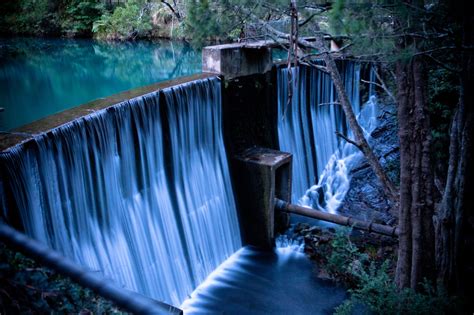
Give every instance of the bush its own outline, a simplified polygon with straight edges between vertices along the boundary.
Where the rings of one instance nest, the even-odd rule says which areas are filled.
[[[7,15],[3,17],[5,19],[4,26],[5,30],[1,30],[4,32],[27,35],[53,35],[60,34],[59,17],[55,7],[47,0],[20,0],[15,6],[11,7]]]
[[[347,282],[351,283],[357,280],[353,277],[359,269],[364,267],[362,266],[367,263],[368,259],[367,255],[360,252],[357,246],[351,242],[350,237],[351,229],[344,228],[337,229],[335,238],[331,242],[331,246],[332,250],[329,258],[327,264],[328,273],[337,279],[343,279]]]
[[[69,37],[90,36],[92,32],[93,23],[101,17],[105,10],[105,8],[103,4],[94,0],[73,0],[66,6],[64,15],[61,24],[63,33]]]
[[[11,250],[0,242],[0,314],[50,314],[54,313],[67,314],[89,314],[93,313],[98,314],[124,314],[110,302],[96,295],[91,291],[82,287],[66,278],[43,266],[17,252]]]
[[[365,254],[361,253],[357,247],[349,239],[350,229],[339,229],[331,245],[333,250],[328,261],[328,271],[333,274],[348,279],[354,287],[348,291],[352,296],[335,310],[335,314],[351,314],[355,306],[359,305],[376,314],[448,314],[455,311],[457,299],[449,297],[441,285],[434,287],[427,281],[421,284],[422,289],[418,292],[408,288],[399,291],[393,280],[393,275],[389,272],[390,264],[388,260],[379,265]]]
[[[137,0],[130,0],[123,6],[116,7],[112,14],[108,13],[103,14],[100,19],[94,22],[92,30],[97,38],[109,40],[126,40],[147,37],[152,28],[151,21],[147,6]]]

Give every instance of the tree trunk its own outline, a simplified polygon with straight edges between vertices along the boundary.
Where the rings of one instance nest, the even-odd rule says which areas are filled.
[[[472,152],[473,148],[472,141],[474,112],[473,95],[472,89],[474,85],[474,58],[472,50],[465,49],[461,56],[460,97],[450,130],[449,162],[446,186],[440,207],[436,219],[436,259],[438,275],[438,279],[443,282],[450,293],[466,297],[474,288],[474,272],[473,268],[474,246],[474,215],[473,211],[474,203],[473,189],[474,171],[471,161],[473,157]],[[463,47],[471,47],[474,42],[473,35],[473,29],[474,19],[468,8],[468,4],[465,0],[462,5],[455,7],[458,11],[458,17],[462,20],[463,40]],[[467,304],[472,308],[474,303],[471,299],[467,299]]]
[[[425,99],[425,92],[426,84],[424,76],[424,66],[421,58],[415,58],[407,63],[400,60],[397,64],[398,113],[400,146],[400,197],[399,220],[399,248],[396,275],[396,283],[400,288],[409,287],[416,289],[421,281],[425,278],[431,279],[434,274],[434,258],[433,205],[432,194],[433,182],[430,152],[430,144],[431,140],[427,107]]]

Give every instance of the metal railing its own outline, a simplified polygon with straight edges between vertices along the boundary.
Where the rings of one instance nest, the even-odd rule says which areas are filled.
[[[182,310],[168,304],[154,300],[132,291],[117,286],[106,280],[95,273],[82,267],[43,244],[27,236],[4,223],[0,221],[0,240],[10,247],[21,252],[30,257],[61,274],[69,277],[74,281],[83,286],[92,290],[101,296],[111,301],[124,310],[136,314],[183,314]]]

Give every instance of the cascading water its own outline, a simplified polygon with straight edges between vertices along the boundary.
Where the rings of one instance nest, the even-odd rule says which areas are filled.
[[[333,83],[329,75],[313,68],[300,67],[292,70],[297,79],[293,84],[294,93],[291,104],[287,104],[288,95],[287,86],[287,69],[280,69],[278,73],[279,105],[279,121],[278,125],[280,149],[293,153],[293,184],[292,199],[302,205],[334,213],[343,200],[346,193],[349,188],[350,180],[349,172],[353,163],[362,156],[354,146],[341,140],[336,136],[336,132],[352,137],[352,135],[337,97]],[[360,79],[360,64],[352,63],[342,63],[340,69],[344,82],[345,88],[351,102],[353,110],[362,126],[368,132],[375,127],[376,107],[375,97],[371,97],[361,112],[360,105],[359,83]]]
[[[23,226],[27,234],[45,243],[81,264],[101,273],[127,288],[178,306],[212,270],[242,246],[222,138],[220,83],[216,78],[195,81],[127,101],[62,126],[47,134],[40,135],[32,142],[12,148],[0,155],[11,192]],[[162,132],[169,127],[172,168],[165,172],[165,149]],[[160,104],[161,92],[166,100],[166,104]],[[168,117],[161,117],[164,111]]]
[[[167,109],[173,153],[173,177],[175,190],[187,247],[187,252],[190,258],[192,274],[196,285],[203,281],[214,269],[241,246],[240,234],[235,205],[222,135],[221,108],[221,90],[216,78],[212,81],[205,81],[199,86],[195,84],[186,84],[172,88],[173,93],[165,93],[168,107]]]
[[[329,160],[320,176],[317,184],[309,188],[300,200],[301,205],[324,211],[332,213],[336,213],[338,208],[343,201],[346,194],[350,187],[350,171],[358,160],[363,157],[362,153],[350,143],[343,142],[330,157]],[[376,126],[376,111],[377,105],[375,96],[371,96],[368,102],[364,104],[362,109],[357,116],[357,118],[364,131],[366,138],[368,138],[371,132]],[[348,130],[348,136],[352,138],[352,132]]]
[[[293,81],[292,82],[293,96],[290,103],[288,103],[288,70],[283,68],[279,70],[277,75],[278,89],[278,125],[279,145],[281,151],[291,152],[293,155],[293,163],[292,200],[298,200],[315,181],[317,177],[313,147],[314,143],[311,136],[310,115],[310,109],[307,100],[306,82],[308,67],[299,67],[297,68],[291,68]]]

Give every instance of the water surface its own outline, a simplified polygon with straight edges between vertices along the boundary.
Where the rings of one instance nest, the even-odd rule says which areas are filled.
[[[317,278],[317,273],[313,264],[305,254],[289,246],[276,249],[270,252],[261,251],[255,248],[247,246],[239,250],[210,275],[207,280],[196,289],[190,297],[180,306],[186,314],[294,314],[332,314],[335,308],[347,298],[347,294],[344,288],[336,286],[330,281]]]
[[[178,77],[199,73],[201,69],[201,53],[182,42],[165,41],[149,42],[144,41],[120,43],[107,43],[84,39],[80,40],[56,39],[17,38],[13,39],[0,39],[0,107],[5,109],[0,114],[0,130],[10,130],[44,117],[82,104],[89,101],[134,88]]]

